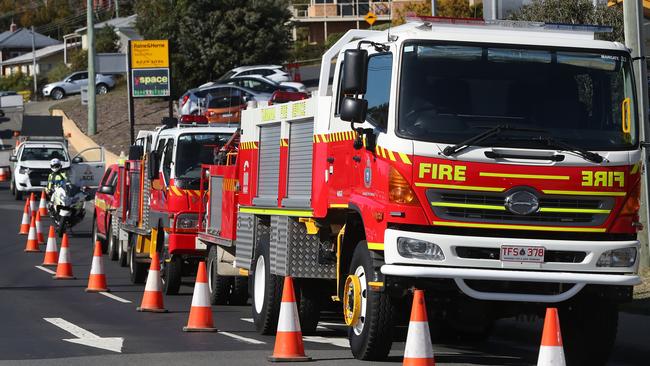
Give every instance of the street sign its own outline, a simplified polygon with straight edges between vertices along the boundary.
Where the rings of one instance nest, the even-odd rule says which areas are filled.
[[[132,69],[132,97],[166,97],[170,96],[170,87],[169,68],[155,68],[151,69]]]
[[[367,23],[372,26],[375,22],[377,19],[377,15],[373,12],[371,11],[367,13],[364,18]]]
[[[168,40],[134,40],[130,42],[131,44],[131,69],[144,68],[169,68],[169,61]]]

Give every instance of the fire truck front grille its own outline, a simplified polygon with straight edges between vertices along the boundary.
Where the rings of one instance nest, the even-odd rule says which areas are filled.
[[[604,223],[614,205],[614,199],[607,197],[586,197],[582,198],[542,195],[538,195],[539,209],[527,215],[517,214],[507,209],[505,205],[506,198],[511,192],[496,193],[488,192],[462,192],[446,190],[429,189],[426,193],[436,216],[442,219],[458,221],[506,224],[524,224],[566,226],[598,226]]]
[[[494,248],[472,247],[464,246],[460,246],[455,248],[456,253],[458,257],[468,259],[475,259],[498,260],[500,259],[500,248]],[[544,262],[551,263],[579,263],[583,262],[586,256],[586,252],[578,251],[545,250]]]
[[[30,184],[35,187],[41,186],[45,186],[41,183],[43,182],[47,182],[49,177],[50,169],[31,169],[30,167],[29,176]]]

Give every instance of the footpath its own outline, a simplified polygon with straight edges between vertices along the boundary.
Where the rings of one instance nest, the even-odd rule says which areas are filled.
[[[80,130],[75,122],[71,119],[60,109],[52,109],[51,114],[55,116],[61,116],[63,120],[63,125],[64,135],[67,137],[71,150],[75,152],[79,152],[89,148],[98,147],[98,144]],[[106,166],[117,163],[119,158],[116,154],[104,148],[105,159],[106,161]]]

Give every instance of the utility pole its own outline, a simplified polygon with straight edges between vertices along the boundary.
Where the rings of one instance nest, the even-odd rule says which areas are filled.
[[[436,0],[431,0],[432,16],[436,16]],[[391,3],[392,5],[392,2]]]
[[[33,100],[37,100],[36,99],[38,95],[37,78],[36,70],[35,39],[34,26],[31,26],[32,44],[32,64],[33,84],[34,90]]]
[[[118,18],[120,17],[119,12],[119,0],[114,0],[115,2],[115,17]]]
[[[96,88],[95,65],[95,44],[94,33],[93,4],[93,0],[87,0],[87,26],[88,66],[87,70],[88,74],[87,97],[88,97],[88,125],[87,127],[88,135],[93,136],[96,132]]]
[[[643,30],[642,26],[643,22],[643,13],[642,0],[627,0],[623,2],[624,20],[625,43],[627,47],[631,49],[631,54],[634,61],[634,72],[637,77],[636,84],[638,100],[637,105],[638,110],[637,114],[639,121],[639,133],[641,141],[650,141],[648,134],[650,132],[646,124],[647,120],[648,107],[647,74],[647,66],[645,58],[645,50]],[[648,218],[650,214],[648,200],[648,162],[646,149],[643,149],[642,159],[644,168],[642,173],[646,176],[642,180],[642,212],[640,212],[641,220],[646,230],[639,237],[641,244],[641,258],[640,262],[642,266],[646,267],[650,265],[649,246],[648,229]]]

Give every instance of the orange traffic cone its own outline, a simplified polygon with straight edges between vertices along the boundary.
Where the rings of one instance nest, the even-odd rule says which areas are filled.
[[[33,216],[35,216],[37,212],[38,208],[38,205],[36,201],[35,194],[32,192],[30,195],[29,201],[30,203],[30,214]]]
[[[47,217],[48,213],[46,203],[46,198],[45,191],[41,191],[41,196],[39,204],[39,212],[42,218],[43,217]]]
[[[37,240],[38,244],[44,244],[45,242],[42,225],[41,222],[41,218],[40,211],[37,211],[35,221],[35,225],[37,237]]]
[[[19,234],[26,235],[29,231],[30,221],[29,206],[29,202],[25,202],[24,210],[22,218],[21,226],[20,227]]]
[[[199,262],[199,264],[194,289],[189,317],[187,326],[183,327],[183,331],[188,332],[213,332],[218,330],[214,327],[211,304],[209,298],[209,291],[208,287],[206,265],[204,261]]]
[[[539,352],[537,366],[544,366],[549,365],[558,366],[562,366],[566,365],[564,354],[559,320],[557,308],[547,308],[544,325],[540,349]]]
[[[100,242],[96,240],[94,251],[89,278],[88,287],[84,290],[87,292],[104,292],[108,291],[105,273],[104,272],[102,256],[102,247]]]
[[[56,266],[58,261],[58,252],[55,234],[55,230],[53,226],[50,226],[45,254],[44,260],[42,264],[44,266]]]
[[[424,291],[420,290],[414,290],[412,309],[404,353],[403,365],[416,366],[431,366],[435,365],[434,355],[430,335],[424,296]]]
[[[61,249],[59,255],[56,273],[53,277],[55,279],[74,279],[72,271],[72,266],[70,260],[67,234],[64,233],[62,241]]]
[[[0,167],[0,182],[3,181],[8,181],[9,179],[9,168],[7,167]]]
[[[162,284],[160,276],[160,266],[158,254],[155,250],[154,252],[151,261],[141,306],[137,308],[137,311],[150,312],[167,312],[163,304]]]
[[[26,246],[24,250],[26,252],[40,252],[39,246],[38,246],[36,230],[35,223],[35,219],[33,216],[31,219],[28,235]]]
[[[276,338],[273,355],[268,357],[268,361],[275,362],[302,361],[308,361],[312,358],[305,356],[303,341],[300,326],[292,278],[288,276],[285,277],[282,297],[277,328]]]

